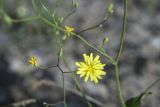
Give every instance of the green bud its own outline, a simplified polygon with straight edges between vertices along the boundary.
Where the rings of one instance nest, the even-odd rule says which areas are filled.
[[[65,19],[62,17],[60,18],[58,18],[59,23],[60,23]]]
[[[110,3],[108,6],[108,11],[111,15],[114,11],[113,8],[114,7],[113,3]]]
[[[4,20],[7,24],[11,25],[12,23],[12,19],[7,15],[4,16]]]
[[[23,6],[19,6],[17,10],[18,15],[21,17],[22,17],[26,15],[26,8]]]
[[[109,38],[107,37],[106,36],[103,40],[103,46],[109,42]]]
[[[73,0],[72,3],[73,8],[78,8],[79,4],[75,1]]]

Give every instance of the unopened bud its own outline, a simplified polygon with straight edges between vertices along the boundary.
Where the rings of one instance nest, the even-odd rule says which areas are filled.
[[[79,4],[75,1],[73,0],[72,3],[73,8],[78,8]]]
[[[108,6],[108,12],[111,14],[114,12],[113,7],[114,6],[113,3],[110,3]]]
[[[103,45],[107,44],[109,40],[108,36],[107,38],[106,36],[103,40]]]
[[[12,19],[7,15],[5,15],[4,18],[5,22],[10,25],[12,24]]]

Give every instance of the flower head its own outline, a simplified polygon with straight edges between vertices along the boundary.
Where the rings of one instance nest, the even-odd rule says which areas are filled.
[[[70,33],[74,31],[74,28],[73,27],[65,26],[65,33]]]
[[[34,56],[33,56],[29,58],[28,63],[34,67],[37,67],[37,58]]]
[[[74,28],[73,27],[65,26],[65,35],[63,39],[65,40],[68,35],[69,37],[74,30]]]
[[[84,62],[76,62],[76,64],[78,67],[77,74],[81,75],[80,76],[80,77],[84,77],[85,75],[85,82],[87,82],[90,77],[90,80],[94,82],[94,83],[98,83],[98,79],[102,79],[101,75],[102,76],[107,74],[105,73],[107,72],[103,71],[105,64],[102,64],[99,59],[99,55],[95,55],[97,56],[94,58],[93,57],[93,53],[89,53],[91,54],[88,56],[85,54],[83,54],[84,60]]]

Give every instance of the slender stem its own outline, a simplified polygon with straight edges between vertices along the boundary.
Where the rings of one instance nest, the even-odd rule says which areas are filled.
[[[40,16],[40,19],[49,25],[61,31],[66,31],[64,29],[52,23],[46,19],[44,17]]]
[[[120,81],[119,76],[118,65],[116,63],[115,68],[115,75],[116,85],[117,89],[116,87],[118,95],[120,102],[122,106],[122,107],[126,107],[122,94],[121,89]]]
[[[119,60],[121,55],[124,44],[125,35],[126,29],[126,25],[127,11],[127,0],[124,0],[124,11],[123,20],[123,24],[121,36],[120,45],[119,46],[117,55],[115,61],[116,59],[117,64]]]
[[[127,10],[127,0],[124,0],[124,11],[123,20],[123,24],[121,36],[120,43],[118,50],[118,52],[115,60],[116,62],[114,66],[115,66],[115,77],[117,89],[119,99],[122,107],[126,107],[122,94],[120,82],[119,75],[119,69],[118,65],[119,61],[122,51],[124,44],[125,34],[126,28],[126,24]]]
[[[158,79],[147,88],[144,92],[144,93],[148,92],[151,88],[159,82],[160,82],[160,78]]]
[[[79,35],[75,35],[75,36],[85,43],[87,45],[90,47],[103,55],[108,59],[110,63],[114,64],[114,61],[109,55],[102,51],[98,49],[94,46],[92,45],[87,41]]]
[[[62,103],[64,103],[64,101],[62,101],[52,104],[45,102],[44,101],[43,105],[48,107],[49,106],[54,106],[58,105]]]
[[[12,22],[16,23],[29,21],[35,20],[39,19],[39,16],[35,16],[31,17],[22,19],[12,19]]]
[[[63,97],[64,103],[64,107],[67,107],[66,96],[65,83],[64,78],[64,74],[62,72],[62,76],[63,86]]]
[[[25,100],[17,102],[10,104],[5,105],[2,107],[17,107],[28,106],[32,104],[34,104],[38,102],[36,99],[27,99],[29,100]]]
[[[36,14],[39,15],[37,5],[36,7],[35,0],[32,0],[32,2],[33,8]]]
[[[99,23],[91,27],[85,28],[85,29],[80,31],[76,33],[78,35],[85,32],[96,28],[99,27],[109,20],[111,16],[111,14],[108,15],[108,16],[103,19],[105,20],[103,20]]]

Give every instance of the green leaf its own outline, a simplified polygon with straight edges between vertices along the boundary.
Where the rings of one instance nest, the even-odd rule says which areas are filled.
[[[133,97],[127,100],[125,104],[126,104],[126,107],[141,107],[142,101],[145,96],[152,94],[151,92],[144,92],[139,95],[135,97]]]

